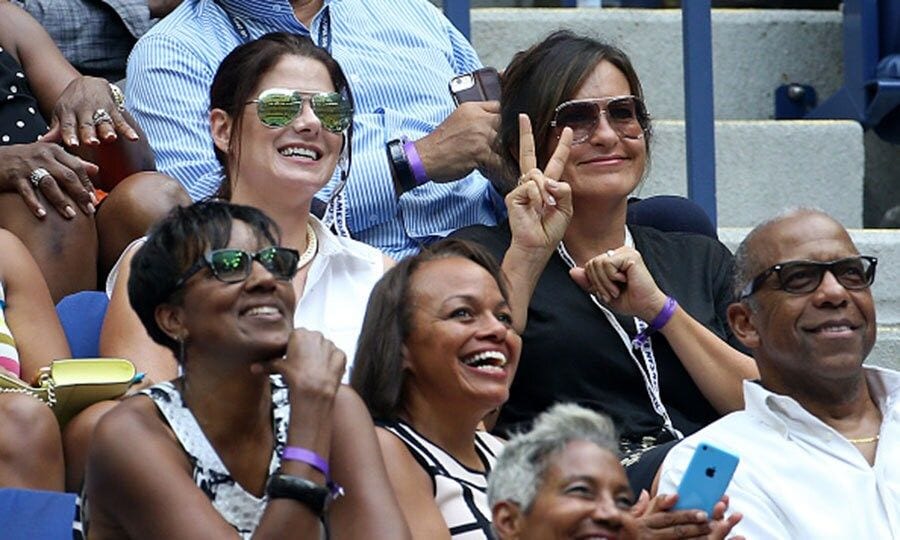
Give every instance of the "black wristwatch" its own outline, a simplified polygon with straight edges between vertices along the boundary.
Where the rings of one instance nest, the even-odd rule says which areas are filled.
[[[387,152],[391,167],[394,186],[397,197],[410,190],[418,186],[413,172],[410,166],[404,147],[404,141],[400,139],[394,139],[387,143]]]
[[[281,498],[289,498],[297,501],[305,505],[321,519],[327,511],[329,505],[333,498],[329,489],[304,478],[277,473],[271,476],[266,487],[266,494],[270,499]]]

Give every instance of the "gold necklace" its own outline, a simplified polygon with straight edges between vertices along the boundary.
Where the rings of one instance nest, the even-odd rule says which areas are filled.
[[[298,270],[310,263],[316,254],[317,248],[317,236],[311,224],[308,221],[306,234],[307,246],[305,250],[299,258],[297,266]]]
[[[867,444],[879,441],[880,436],[877,434],[871,437],[857,438],[850,438],[846,439],[851,443],[856,444]]]

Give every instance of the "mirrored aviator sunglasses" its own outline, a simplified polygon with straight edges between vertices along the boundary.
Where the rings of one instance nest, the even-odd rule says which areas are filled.
[[[270,89],[262,92],[257,99],[247,102],[257,104],[257,115],[261,122],[268,127],[275,128],[283,127],[291,123],[302,110],[303,102],[308,100],[313,112],[326,130],[336,133],[342,132],[348,128],[352,122],[353,110],[347,97],[341,93],[333,92],[316,93],[312,94],[282,89]]]
[[[636,139],[641,137],[648,126],[649,118],[642,100],[635,96],[618,96],[610,98],[598,98],[573,100],[562,103],[555,110],[555,114],[550,126],[561,132],[563,128],[568,127],[573,131],[573,143],[578,144],[587,141],[597,128],[601,115],[605,115],[609,124],[620,137]]]

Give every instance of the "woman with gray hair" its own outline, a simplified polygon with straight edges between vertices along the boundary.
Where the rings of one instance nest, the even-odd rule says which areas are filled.
[[[710,538],[723,538],[740,519],[739,515],[723,520],[726,502],[717,503],[712,521],[707,521],[705,513],[693,511],[668,511],[678,498],[673,495],[660,495],[650,501],[645,493],[633,507],[634,496],[618,456],[618,439],[611,420],[605,416],[574,404],[558,404],[539,416],[530,432],[514,436],[503,449],[490,475],[487,494],[496,535],[500,540],[597,537],[606,538],[689,538],[706,535]]]

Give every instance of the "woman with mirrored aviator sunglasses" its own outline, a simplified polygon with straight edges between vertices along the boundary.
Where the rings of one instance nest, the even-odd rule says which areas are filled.
[[[727,325],[726,307],[732,300],[730,282],[732,255],[722,244],[706,236],[668,232],[626,224],[627,197],[640,185],[648,164],[652,131],[639,80],[626,54],[613,46],[562,30],[516,55],[504,72],[499,147],[511,177],[519,177],[518,186],[508,195],[509,223],[495,228],[471,227],[457,235],[480,242],[504,260],[503,267],[511,280],[517,324],[523,325],[523,355],[509,398],[500,413],[498,428],[504,431],[526,423],[558,401],[573,401],[611,415],[619,428],[622,458],[636,492],[650,484],[663,454],[646,450],[690,434],[723,414],[742,407],[741,380],[758,376],[753,360],[732,347],[738,346]],[[571,220],[550,228],[541,217],[562,209]],[[554,194],[563,183],[571,189],[571,208],[567,210]],[[569,148],[560,164],[558,148]]]
[[[340,185],[329,192],[320,193],[338,169],[345,180],[350,168],[353,102],[347,80],[336,61],[307,37],[284,33],[271,33],[237,48],[223,60],[210,89],[210,121],[216,154],[226,173],[216,197],[262,209],[276,221],[284,234],[284,245],[300,253],[298,269],[292,280],[298,301],[294,319],[295,326],[321,331],[352,359],[370,289],[393,262],[374,247],[337,235],[311,213],[315,195],[333,198]],[[116,282],[100,350],[107,355],[158,359],[152,369],[145,369],[154,380],[164,380],[176,376],[175,361],[167,350],[153,344],[129,308],[125,288],[127,271]],[[341,208],[328,209],[325,220],[339,230],[343,228]]]
[[[157,384],[128,399],[103,417],[94,434],[85,487],[90,538],[242,538],[261,537],[322,538],[322,526],[329,528],[332,538],[407,538],[408,533],[379,454],[374,428],[364,404],[350,388],[340,384],[346,361],[345,355],[320,333],[293,327],[295,295],[292,281],[298,270],[299,252],[280,245],[279,227],[258,209],[210,200],[176,210],[155,226],[132,260],[128,287],[132,306],[153,341],[175,353],[184,372],[179,378]]]

